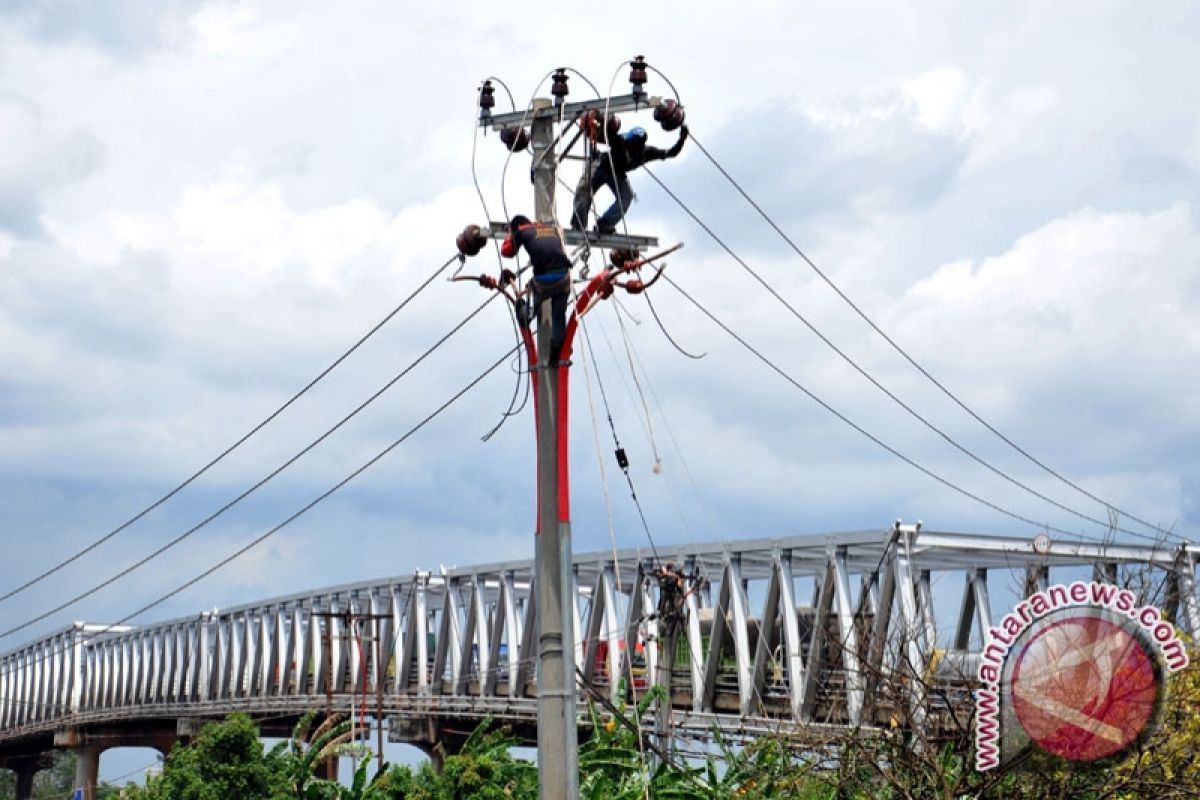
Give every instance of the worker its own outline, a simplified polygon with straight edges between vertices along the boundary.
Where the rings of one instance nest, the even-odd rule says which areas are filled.
[[[658,617],[670,626],[675,625],[683,620],[683,605],[686,594],[686,585],[685,578],[672,561],[668,561],[653,572],[658,581],[660,589],[658,612]]]
[[[688,127],[684,125],[675,144],[668,151],[647,144],[647,134],[644,128],[636,127],[622,135],[608,138],[608,152],[594,151],[592,159],[581,177],[574,196],[574,205],[571,226],[578,231],[586,227],[588,209],[595,191],[606,184],[616,197],[613,203],[596,222],[596,231],[601,234],[612,234],[635,198],[626,174],[649,162],[673,158],[679,154],[688,135]]]
[[[501,247],[501,254],[507,258],[514,258],[521,247],[525,248],[533,268],[533,280],[529,283],[533,293],[533,305],[528,316],[535,317],[543,301],[549,299],[551,303],[551,347],[548,362],[551,366],[558,366],[566,327],[566,314],[570,288],[570,276],[571,262],[564,249],[557,227],[549,223],[533,223],[523,215],[516,215],[510,221],[508,234]],[[521,324],[528,324],[528,319],[523,319]]]

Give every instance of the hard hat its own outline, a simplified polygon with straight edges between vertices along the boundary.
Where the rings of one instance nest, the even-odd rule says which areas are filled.
[[[627,133],[624,134],[624,138],[627,140],[638,138],[644,139],[647,138],[647,132],[641,126],[630,129]]]

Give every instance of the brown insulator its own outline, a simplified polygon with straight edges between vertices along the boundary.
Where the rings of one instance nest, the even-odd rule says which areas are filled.
[[[666,99],[656,106],[653,113],[654,119],[659,122],[662,128],[667,131],[672,131],[681,127],[685,119],[685,110],[673,99]]]
[[[457,248],[462,255],[470,257],[478,254],[487,241],[478,225],[469,223],[455,239]]]
[[[621,119],[615,114],[610,114],[606,120],[606,128],[607,134],[610,140],[616,137],[621,127]]]
[[[643,55],[637,55],[631,62],[631,68],[629,79],[632,85],[632,92],[635,96],[644,94],[644,84],[648,81],[647,72],[647,65]]]
[[[553,94],[555,105],[561,105],[564,101],[569,92],[567,83],[568,77],[565,68],[560,68],[555,71],[552,80],[551,94]]]
[[[481,110],[481,116],[489,116],[493,107],[495,106],[494,89],[490,80],[485,80],[479,91],[479,95],[478,104]]]
[[[636,252],[630,249],[624,248],[615,248],[610,251],[610,261],[613,267],[619,269],[624,269],[626,264],[630,262],[636,261],[638,257]]]
[[[503,129],[500,134],[500,138],[504,145],[512,152],[522,152],[529,144],[530,140],[528,132],[523,128],[512,127]]]

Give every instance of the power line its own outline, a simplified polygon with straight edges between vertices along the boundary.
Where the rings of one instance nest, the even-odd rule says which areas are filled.
[[[583,338],[595,372],[607,420],[613,440],[618,464],[624,476],[648,542],[657,562],[658,552],[649,527],[648,522],[629,470],[629,464],[616,430],[607,394],[599,370],[599,364],[595,354],[590,335],[584,330]]]
[[[662,277],[708,318],[776,373],[827,411],[886,451],[922,473],[956,492],[1001,514],[1038,528],[1082,539],[1082,534],[1046,524],[1012,511],[971,492],[927,468],[908,456],[897,450],[843,414],[810,390],[773,362],[701,304],[667,275]]]
[[[956,449],[977,463],[1015,486],[1061,510],[1093,524],[1113,529],[1133,536],[1159,542],[1159,538],[1137,531],[1127,529],[1089,515],[1059,502],[998,468],[959,442],[909,405],[884,385],[828,337],[790,303],[684,203],[666,184],[647,168],[647,171],[658,185],[721,247],[751,276],[828,347],[879,390],[916,420]]]
[[[270,473],[201,521],[144,557],[68,600],[20,624],[0,633],[0,638],[7,637],[70,607],[125,577],[182,542],[252,494],[313,449],[348,422],[398,382],[460,330],[499,295],[493,292],[488,298],[466,317],[378,390],[335,424]]]
[[[172,498],[260,431],[323,379],[402,310],[454,261],[458,259],[456,255],[439,267],[410,294],[329,365],[279,407],[232,444],[181,483],[126,521],[59,563],[0,596],[1,603],[21,593],[85,556],[140,520]]]
[[[274,527],[177,587],[94,634],[95,637],[130,621],[181,593],[244,555],[302,516],[381,460],[393,450],[412,436],[482,381],[509,358],[517,348],[511,348],[481,373],[406,432],[384,448],[373,457]]]
[[[489,441],[499,430],[509,418],[518,415],[527,402],[529,393],[529,383],[523,379],[519,353],[515,358],[516,381],[512,398],[506,411],[504,411],[495,426],[481,437],[484,442]],[[486,219],[491,220],[491,215],[482,188],[479,182],[476,164],[477,146],[479,135],[479,125],[473,125],[471,168],[472,179]],[[515,103],[511,92],[503,80],[491,75],[480,87],[481,95],[487,82],[493,80],[503,87],[510,100],[510,104],[515,112]],[[504,272],[500,249],[499,239],[493,238],[492,243],[500,273]],[[515,344],[520,345],[522,340],[515,316],[512,321]],[[520,292],[520,278],[521,270],[516,270],[517,291]],[[525,392],[518,408],[517,399],[523,388]]]
[[[911,365],[947,397],[994,435],[1044,471],[1083,495],[1111,510],[1161,534],[1189,541],[1186,537],[1147,521],[1101,498],[1068,478],[1026,450],[982,417],[932,374],[902,347],[869,316],[823,271],[805,254],[767,213],[742,187],[712,155],[693,134],[690,138],[707,158],[737,191],[816,274],[865,322]]]

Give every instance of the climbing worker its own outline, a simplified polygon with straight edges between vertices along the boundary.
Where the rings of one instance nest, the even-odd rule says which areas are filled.
[[[663,565],[655,570],[654,575],[658,580],[660,589],[658,611],[658,616],[669,625],[673,625],[683,620],[683,605],[686,593],[686,585],[685,578],[672,561],[668,561]]]
[[[556,226],[548,223],[533,223],[523,215],[516,215],[510,221],[508,234],[501,247],[501,254],[507,258],[514,258],[521,247],[525,248],[533,267],[533,280],[529,283],[533,293],[533,302],[530,317],[535,316],[543,301],[549,299],[551,303],[552,329],[552,340],[548,363],[553,366],[558,366],[566,327],[566,315],[570,289],[571,260],[566,254]],[[522,324],[528,324],[528,319],[521,319]]]
[[[688,126],[682,125],[677,142],[668,151],[647,144],[647,134],[644,128],[636,127],[621,135],[608,137],[609,151],[593,151],[593,156],[580,179],[574,197],[574,205],[571,226],[578,231],[586,227],[588,208],[596,191],[602,186],[608,185],[616,199],[597,221],[595,230],[601,234],[613,233],[633,201],[634,195],[626,174],[649,162],[673,158],[679,154],[688,135]]]

